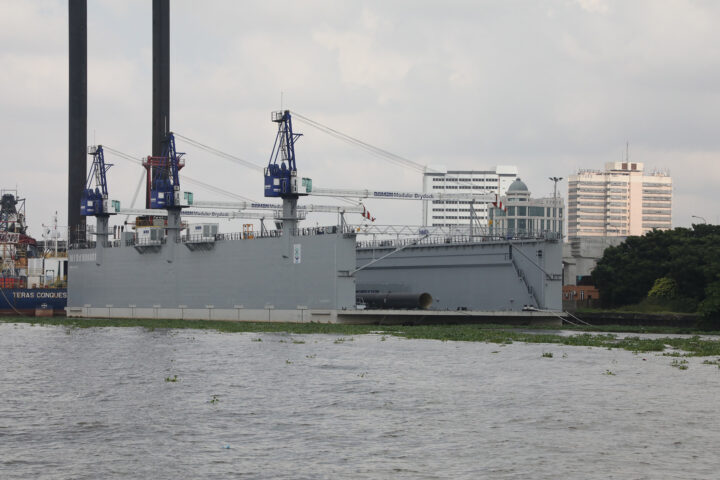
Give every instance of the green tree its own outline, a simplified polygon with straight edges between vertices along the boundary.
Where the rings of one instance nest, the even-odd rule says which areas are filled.
[[[700,304],[698,310],[703,316],[708,326],[716,327],[720,326],[720,280],[716,280],[708,285],[705,290],[705,299]]]
[[[696,305],[708,296],[707,286],[717,280],[717,276],[720,271],[720,226],[712,225],[693,225],[692,229],[680,228],[664,231],[654,230],[643,236],[629,237],[620,245],[606,249],[603,256],[592,273],[592,278],[600,293],[603,306],[612,307],[638,303],[644,299],[654,290],[653,296],[661,292],[653,288],[658,280],[666,278],[656,287],[675,285],[674,296],[687,305]]]
[[[667,277],[661,277],[655,281],[653,286],[648,293],[648,298],[671,299],[677,297],[677,282],[671,278]]]

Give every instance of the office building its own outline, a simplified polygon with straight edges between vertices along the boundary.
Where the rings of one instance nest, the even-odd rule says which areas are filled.
[[[517,177],[517,166],[498,166],[487,169],[473,170],[449,170],[441,166],[432,166],[427,169],[423,179],[423,191],[429,193],[447,193],[492,194],[504,195],[508,188]],[[431,202],[423,202],[423,213],[424,225],[431,226],[443,226],[470,225],[470,201],[450,201],[436,200]],[[487,225],[488,215],[488,203],[480,202],[475,204],[475,209],[479,225]]]
[[[605,164],[605,170],[580,170],[576,175],[570,176],[568,183],[568,237],[641,235],[653,229],[671,229],[672,181],[668,173],[656,171],[645,174],[643,162],[610,162]]]

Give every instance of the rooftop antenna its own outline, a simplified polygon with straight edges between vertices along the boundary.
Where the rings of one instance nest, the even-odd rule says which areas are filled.
[[[626,149],[625,162],[628,163],[629,163],[629,141],[626,141]]]

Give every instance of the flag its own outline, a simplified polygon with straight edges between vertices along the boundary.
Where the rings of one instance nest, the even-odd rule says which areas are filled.
[[[373,222],[375,221],[375,217],[371,216],[370,212],[366,209],[364,205],[363,204],[363,209],[362,216],[367,219],[371,220],[371,222]]]

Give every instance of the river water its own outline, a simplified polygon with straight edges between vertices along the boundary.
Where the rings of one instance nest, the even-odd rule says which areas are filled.
[[[514,343],[510,345],[412,340],[380,335],[355,336],[222,333],[194,330],[147,330],[140,328],[77,328],[0,324],[0,479],[149,479],[214,478],[361,479],[396,478],[601,479],[718,478],[720,433],[720,368],[690,357],[687,371],[672,367],[672,357],[595,348]]]

